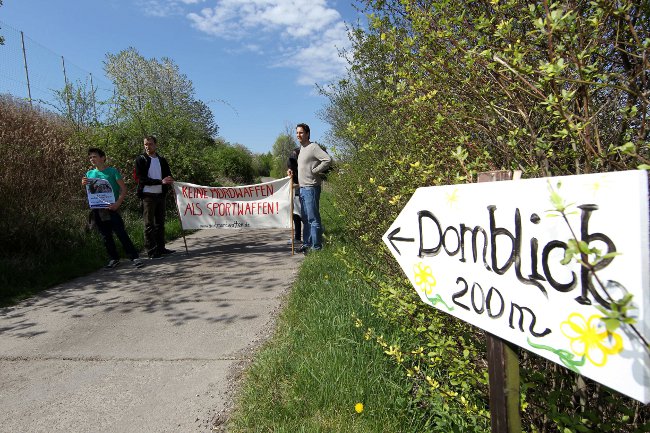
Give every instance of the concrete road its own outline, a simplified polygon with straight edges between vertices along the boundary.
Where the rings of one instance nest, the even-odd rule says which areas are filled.
[[[127,259],[116,269],[99,271],[49,290],[14,307],[0,309],[0,433],[71,432],[209,432],[222,421],[232,402],[232,384],[256,347],[272,332],[277,311],[298,270],[303,255],[291,256],[289,230],[203,230],[186,237],[190,255],[186,255],[182,238],[167,246],[178,252],[159,261],[148,261],[143,269],[133,269]]]

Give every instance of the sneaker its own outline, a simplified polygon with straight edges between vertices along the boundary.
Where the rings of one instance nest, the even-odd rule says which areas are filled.
[[[114,268],[119,265],[120,262],[119,259],[111,259],[105,267],[105,269],[110,269]]]
[[[162,250],[161,254],[164,255],[169,255],[175,253],[175,250],[170,250],[165,248],[165,249]]]
[[[310,248],[309,245],[305,244],[302,244],[298,250],[298,252],[303,253],[307,252]]]
[[[139,268],[143,267],[144,266],[144,262],[140,259],[138,258],[134,258],[136,259],[132,259],[132,263],[134,267]]]
[[[157,253],[150,256],[149,257],[150,260],[159,260],[163,258],[162,254]]]

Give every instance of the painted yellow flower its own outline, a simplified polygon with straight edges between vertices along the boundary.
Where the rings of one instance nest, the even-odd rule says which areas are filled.
[[[607,362],[607,355],[614,355],[622,351],[623,347],[622,337],[616,333],[608,333],[602,321],[600,315],[592,315],[587,321],[580,313],[572,313],[567,320],[561,323],[561,331],[566,337],[570,339],[570,347],[572,352],[578,356],[585,356],[590,362],[596,366],[604,366]]]
[[[447,202],[450,207],[454,206],[459,200],[458,193],[458,189],[456,188],[455,187],[451,193],[446,193],[446,198]]]
[[[361,413],[363,412],[364,408],[364,407],[363,403],[359,402],[355,404],[355,411],[360,414]]]
[[[422,262],[419,262],[414,265],[414,273],[415,283],[424,293],[428,295],[432,293],[432,289],[436,284],[436,280],[432,273],[431,267],[423,264]]]

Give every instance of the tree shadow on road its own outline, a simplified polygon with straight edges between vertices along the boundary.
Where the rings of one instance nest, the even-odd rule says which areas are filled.
[[[188,255],[182,239],[178,239],[170,247],[176,249],[176,253],[159,260],[148,260],[143,268],[137,270],[125,259],[117,269],[102,270],[55,287],[13,306],[0,309],[0,336],[31,338],[47,332],[47,323],[53,316],[59,319],[80,321],[110,313],[117,313],[122,316],[137,314],[162,315],[169,324],[178,328],[196,320],[224,326],[254,321],[259,316],[250,308],[235,308],[248,302],[269,303],[269,309],[277,304],[279,294],[290,286],[301,259],[291,254],[289,230],[261,230],[255,231],[213,230],[208,234],[199,232],[187,237]]]

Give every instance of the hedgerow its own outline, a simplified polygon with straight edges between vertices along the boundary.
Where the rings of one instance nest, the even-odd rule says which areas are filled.
[[[375,314],[403,327],[403,337],[396,341],[383,341],[381,330],[360,328],[364,335],[395,360],[412,381],[412,397],[432,421],[434,431],[484,431],[487,425],[487,399],[484,334],[422,304],[380,239],[417,187],[472,182],[478,172],[490,170],[522,170],[525,178],[647,168],[650,162],[648,125],[650,36],[650,8],[639,2],[580,1],[531,3],[518,0],[466,1],[388,1],[362,1],[370,25],[350,30],[354,45],[349,54],[350,76],[322,91],[331,100],[324,116],[331,123],[341,165],[333,189],[347,232],[362,259],[374,256],[376,260],[350,269],[374,281],[381,296]],[[650,431],[650,411],[647,407],[543,359],[521,351],[521,418],[526,431],[597,432],[605,431],[628,432]]]

